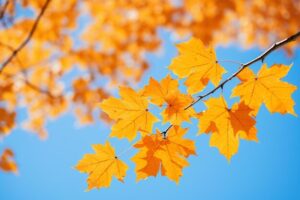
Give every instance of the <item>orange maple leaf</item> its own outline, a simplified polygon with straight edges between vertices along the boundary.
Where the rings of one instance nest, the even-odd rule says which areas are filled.
[[[168,132],[168,134],[165,138],[159,131],[155,134],[144,136],[134,147],[141,150],[131,159],[136,163],[136,168],[137,180],[145,179],[150,176],[157,176],[158,172],[161,170],[163,176],[166,176],[170,179],[178,183],[179,179],[182,175],[182,169],[190,164],[185,159],[191,155],[196,155],[195,149],[195,145],[194,141],[187,139],[182,138],[186,133],[187,129],[180,128],[179,126],[173,126]]]
[[[166,105],[166,108],[162,111],[163,123],[169,122],[174,125],[179,125],[185,121],[190,121],[190,118],[196,114],[193,108],[185,109],[188,106],[193,102],[193,98],[189,95],[181,93],[177,86],[179,85],[178,81],[173,79],[169,75],[163,79],[159,82],[152,78],[150,80],[148,85],[146,85],[143,91],[143,95],[151,98],[151,102],[161,107],[161,106]]]
[[[16,162],[14,160],[14,154],[12,150],[8,148],[4,150],[0,158],[0,169],[6,172],[9,172],[18,173],[18,168]]]
[[[10,133],[11,129],[13,128],[15,124],[15,120],[16,114],[15,112],[10,112],[3,108],[0,108],[0,139],[2,134],[6,135]]]
[[[239,137],[244,139],[257,141],[256,135],[255,120],[250,114],[252,110],[242,102],[243,103],[237,103],[232,106],[232,108],[228,108],[227,104],[222,96],[218,98],[211,98],[204,102],[208,109],[199,114],[199,129],[200,133],[212,133],[210,145],[218,148],[221,154],[223,154],[228,160],[237,152],[239,143]]]
[[[162,106],[167,102],[168,97],[178,93],[179,91],[178,89],[179,85],[178,81],[174,79],[169,75],[166,76],[166,77],[159,82],[153,78],[151,77],[149,81],[149,84],[145,86],[143,93],[143,95],[151,98],[151,102],[156,105],[161,107]]]

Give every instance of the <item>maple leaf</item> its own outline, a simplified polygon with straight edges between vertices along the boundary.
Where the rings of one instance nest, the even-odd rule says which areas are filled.
[[[143,95],[151,98],[151,102],[161,107],[161,106],[166,105],[166,107],[161,114],[163,118],[163,123],[169,122],[174,125],[180,125],[184,121],[190,121],[190,117],[194,116],[195,112],[193,108],[185,109],[187,107],[193,102],[193,98],[189,95],[185,94],[182,94],[178,88],[178,81],[173,79],[169,75],[163,79],[159,82],[152,78],[150,79],[149,84],[144,87]]]
[[[0,108],[0,138],[2,134],[6,135],[10,133],[11,129],[13,128],[15,124],[15,120],[16,114],[15,112],[9,112],[3,108]]]
[[[195,112],[193,107],[186,108],[193,102],[193,98],[191,96],[184,94],[178,93],[168,97],[166,98],[167,106],[162,112],[163,122],[164,123],[165,123],[169,122],[174,125],[179,125],[183,122],[186,121],[190,121],[191,117],[195,116]]]
[[[149,81],[149,84],[145,86],[143,94],[145,96],[151,97],[151,101],[152,103],[161,107],[163,104],[167,102],[168,97],[178,93],[179,89],[178,91],[179,84],[177,80],[173,79],[172,79],[170,75],[167,75],[165,78],[160,81],[160,83],[151,77]]]
[[[185,84],[188,88],[188,93],[194,94],[203,90],[210,80],[216,87],[222,79],[222,75],[226,72],[224,68],[218,64],[215,51],[211,48],[206,48],[200,40],[192,37],[189,41],[178,44],[177,47],[179,54],[176,58],[174,58],[169,68],[171,70],[180,78],[187,78]]]
[[[12,150],[8,148],[4,150],[0,158],[0,169],[6,172],[11,172],[16,173],[18,172],[18,168],[16,162],[14,160],[14,154]]]
[[[156,134],[144,136],[139,142],[134,145],[134,147],[140,149],[140,150],[132,159],[136,166],[135,170],[137,175],[137,180],[145,179],[150,176],[156,176],[161,169],[162,176],[166,176],[170,179],[178,183],[179,179],[182,175],[182,169],[190,164],[184,159],[192,155],[196,155],[194,141],[187,139],[182,138],[186,133],[187,129],[180,128],[179,126],[173,126],[168,132],[168,134],[165,138],[158,130]]]
[[[112,126],[112,130],[111,135],[120,138],[126,138],[131,141],[136,137],[138,130],[143,134],[147,133],[152,132],[152,125],[159,120],[149,111],[147,98],[136,92],[132,89],[128,87],[120,87],[120,93],[121,99],[111,97],[103,101],[100,106],[103,111],[108,114],[111,119],[116,120],[116,123]]]
[[[114,149],[113,149],[108,141],[105,145],[98,144],[92,146],[96,154],[88,154],[84,155],[83,159],[79,161],[75,168],[81,172],[86,173],[89,175],[87,180],[88,186],[87,190],[90,190],[94,188],[109,187],[111,183],[113,176],[117,178],[119,181],[123,182],[124,177],[125,177],[128,166],[116,156]]]
[[[290,66],[279,64],[272,65],[269,69],[266,64],[263,64],[257,75],[254,74],[252,70],[247,68],[242,71],[238,76],[241,82],[233,91],[232,96],[234,97],[239,96],[241,99],[247,105],[254,110],[253,114],[255,115],[258,111],[263,102],[271,113],[278,112],[282,114],[290,113],[291,114],[296,115],[293,108],[295,104],[291,96],[293,92],[297,89],[297,87],[281,80],[285,76],[286,76],[290,69]]]
[[[163,44],[159,35],[158,27],[171,29],[182,35],[193,35],[201,39],[204,43],[223,44],[239,38],[243,45],[254,45],[265,46],[276,38],[280,38],[299,29],[299,6],[295,6],[295,1],[239,1],[235,0],[225,1],[206,1],[188,0],[179,2],[155,0],[151,1],[105,1],[93,0],[87,1],[67,0],[62,6],[61,1],[51,1],[51,5],[46,8],[50,0],[6,0],[1,2],[0,58],[1,62],[0,93],[0,111],[0,137],[9,134],[16,123],[16,114],[21,106],[25,108],[28,114],[28,119],[22,127],[37,132],[41,139],[47,136],[46,124],[49,118],[55,118],[65,112],[68,106],[75,107],[75,113],[83,123],[92,123],[95,117],[94,113],[95,105],[107,96],[111,86],[138,81],[149,66],[145,53],[157,51]],[[189,94],[193,94],[203,89],[210,81],[216,85],[220,80],[221,75],[225,70],[217,64],[216,56],[213,48],[205,48],[201,41],[187,42],[178,46],[182,58],[189,58],[189,61],[177,59],[177,63],[190,64],[201,64],[195,67],[195,72],[187,67],[186,82]],[[191,98],[183,94],[178,94],[169,95],[168,86],[164,86],[169,97],[165,99],[167,107],[163,112],[163,122],[178,124],[189,119],[194,113],[189,113],[192,109],[184,110]],[[137,130],[144,134],[152,129],[144,124],[149,115],[138,117],[135,113],[125,113],[123,118],[115,117],[118,124],[113,127],[113,136],[135,138]],[[290,98],[291,92],[282,93],[288,99],[281,99],[285,105],[274,101],[275,97],[267,93],[266,97],[258,96],[258,101],[244,99],[245,104],[238,104],[246,109],[254,109],[253,114],[257,113],[258,105],[260,100],[275,112],[294,114],[293,107],[294,102]],[[233,136],[255,140],[257,132],[241,123],[234,116],[240,117],[241,121],[247,120],[249,114],[244,113],[230,114],[230,123],[224,123],[224,127],[232,127]],[[82,27],[79,23],[81,17],[85,16],[89,13],[89,22]],[[29,9],[36,16],[30,17],[18,13]],[[70,79],[75,83],[73,89],[73,98],[69,98]],[[284,47],[290,52],[298,43],[290,43]],[[281,46],[279,42],[261,57],[267,56],[274,49]],[[152,103],[159,104],[162,98],[158,96],[151,99]],[[66,80],[65,76],[78,68],[82,71],[78,73],[72,73]],[[272,17],[266,17],[266,8],[272,11]],[[243,32],[234,32],[237,23]],[[77,38],[71,33],[80,31]],[[102,119],[108,119],[107,115],[101,114]],[[212,123],[209,128],[214,129],[216,125]],[[108,84],[102,84],[102,77]],[[240,112],[243,108],[239,108],[236,112]],[[295,35],[290,39],[295,40]],[[289,39],[283,41],[287,43]],[[153,87],[153,91],[158,88]],[[172,85],[170,80],[170,89]]]
[[[255,120],[250,114],[252,110],[242,102],[234,104],[230,110],[227,105],[224,98],[221,96],[218,98],[211,98],[204,102],[208,109],[205,111],[199,114],[199,129],[200,133],[212,133],[210,141],[210,145],[218,148],[221,154],[223,154],[228,160],[237,152],[239,143],[239,137],[243,139],[252,140],[256,141],[257,139],[256,135]]]
[[[224,130],[213,132],[210,139],[210,146],[212,147],[216,147],[219,151],[220,153],[226,157],[229,162],[231,158],[231,157],[238,152],[239,142],[239,140],[238,135],[235,135],[229,121],[227,121],[227,123],[223,125]]]
[[[0,44],[1,58],[3,62],[10,54],[17,55],[19,61],[15,60],[6,67],[7,78],[1,77],[0,90],[2,90],[2,85],[10,85],[13,91],[5,99],[5,104],[16,104],[16,99],[20,98],[29,99],[23,103],[28,110],[30,115],[37,116],[41,111],[48,114],[40,117],[46,118],[51,111],[58,108],[59,103],[51,106],[44,93],[33,95],[38,103],[32,102],[32,91],[20,89],[20,86],[29,84],[19,79],[25,71],[33,82],[52,93],[57,93],[58,88],[53,86],[64,80],[61,76],[77,66],[88,72],[93,65],[93,73],[89,73],[90,78],[86,83],[88,87],[93,85],[94,77],[105,75],[110,83],[119,84],[125,81],[138,80],[148,67],[144,54],[158,49],[162,44],[157,32],[157,27],[166,27],[183,32],[189,33],[199,38],[205,43],[220,44],[238,38],[225,25],[230,21],[245,21],[250,23],[241,23],[244,37],[241,42],[248,45],[254,43],[265,47],[273,38],[279,38],[285,35],[280,29],[289,21],[289,26],[285,28],[286,33],[291,33],[299,27],[298,7],[294,5],[294,1],[275,2],[247,3],[232,1],[221,2],[191,1],[184,1],[179,5],[173,5],[172,1],[165,2],[155,1],[147,2],[142,9],[132,9],[140,7],[140,1],[135,1],[127,4],[122,1],[111,4],[110,2],[95,6],[95,0],[89,1],[83,1],[70,0],[62,6],[56,6],[60,4],[53,1],[41,18],[32,18],[22,17],[18,20],[12,20],[17,16],[16,1],[7,1],[7,8],[2,12],[3,22],[11,25],[3,27],[0,32],[0,38],[5,42]],[[95,115],[91,115],[94,108],[92,101],[99,101],[99,92],[91,89],[82,93],[82,99],[86,99],[80,106],[74,99],[68,103],[73,103],[81,109],[75,113],[84,122],[92,122]],[[77,18],[86,13],[76,8],[84,6],[91,15],[91,21],[82,31],[82,42],[86,44],[79,46],[68,30],[78,30]],[[21,7],[31,9],[35,13],[40,13],[46,1],[24,0]],[[24,45],[22,51],[12,52],[23,42],[26,37],[30,36],[30,46]],[[275,18],[265,17],[264,8],[267,6],[273,9]],[[272,37],[263,37],[259,34],[253,34],[257,32],[270,33]],[[54,54],[62,54],[52,59],[48,58]],[[291,51],[295,43],[286,47]],[[134,18],[128,20],[123,17],[128,15]],[[253,23],[258,19],[265,23]],[[188,20],[183,20],[186,15],[190,16]],[[199,13],[198,11],[203,7],[207,8]],[[30,34],[34,27],[40,27]],[[37,127],[37,131],[41,132],[42,127]],[[41,19],[37,26],[32,26]],[[51,66],[53,61],[55,61],[55,67]],[[65,41],[59,43],[50,41]],[[101,85],[101,89],[108,89]],[[81,110],[83,106],[87,111]],[[138,15],[140,20],[135,20]],[[289,16],[285,15],[288,10]],[[61,96],[67,97],[66,93]],[[227,14],[230,9],[230,16]],[[74,91],[75,96],[79,95]],[[203,27],[199,32],[199,27]],[[123,12],[119,10],[128,10]],[[286,9],[283,13],[282,9]]]

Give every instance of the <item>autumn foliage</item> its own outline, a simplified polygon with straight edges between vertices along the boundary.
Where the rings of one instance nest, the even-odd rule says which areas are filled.
[[[300,25],[300,8],[297,1],[261,0],[246,1],[232,0],[225,1],[209,0],[198,1],[194,0],[173,1],[169,0],[104,0],[100,3],[96,0],[83,1],[71,0],[66,1],[54,0],[0,0],[0,139],[7,137],[18,126],[35,133],[42,139],[46,139],[48,134],[45,127],[48,121],[59,117],[66,112],[73,112],[81,124],[93,123],[99,119],[112,124],[110,136],[133,142],[131,147],[137,150],[137,154],[131,159],[136,165],[137,180],[160,174],[178,183],[183,169],[189,165],[187,158],[192,155],[196,156],[196,148],[193,140],[187,139],[188,128],[184,122],[199,120],[199,124],[189,124],[200,129],[197,134],[210,134],[210,146],[216,147],[228,160],[237,153],[240,139],[252,141],[258,141],[255,118],[259,109],[264,104],[271,113],[291,114],[295,115],[292,95],[296,87],[282,80],[287,74],[291,66],[276,64],[268,67],[265,62],[256,74],[249,68],[251,64],[242,64],[236,74],[229,76],[217,57],[213,46],[236,42],[245,47],[256,45],[264,48],[273,43],[296,33]],[[108,140],[104,145],[98,144],[93,146],[95,154],[86,154],[76,167],[80,171],[88,174],[88,189],[104,187],[109,187],[113,176],[122,182],[128,168]],[[162,48],[162,43],[159,33],[162,30],[170,32],[173,39],[183,41],[176,45],[178,53],[169,66],[170,73],[160,81],[152,77],[144,88],[135,90],[127,85],[139,81],[149,66],[145,55],[150,52],[156,52]],[[4,147],[0,159],[0,170],[17,173],[17,167],[12,150]],[[233,78],[238,78],[239,82],[232,90],[232,96],[237,102],[230,107],[226,102],[226,98],[222,94],[213,97],[209,96],[221,88]],[[298,37],[299,33],[282,44],[287,52],[291,54],[295,43],[290,42]],[[24,122],[17,121],[18,114],[22,108],[28,114]],[[111,90],[119,86],[119,97],[111,97]],[[203,110],[196,109],[194,105],[202,103],[207,107]],[[204,93],[211,83],[215,88],[210,92]],[[155,129],[159,125],[167,126],[165,130]],[[267,54],[257,60],[263,61]],[[159,109],[160,113],[153,112],[153,109]]]
[[[14,154],[11,149],[5,149],[2,153],[1,157],[0,158],[0,170],[2,170],[8,172],[12,172],[17,173],[18,171],[16,163],[14,160]]]
[[[151,78],[145,87],[137,91],[129,87],[119,87],[120,98],[110,97],[100,104],[101,110],[107,114],[116,123],[112,124],[110,137],[125,138],[130,141],[139,138],[131,147],[139,150],[131,159],[136,165],[135,170],[138,180],[145,179],[151,176],[157,176],[159,173],[178,183],[180,178],[183,174],[181,170],[189,165],[187,158],[191,155],[196,155],[196,148],[193,140],[183,138],[189,128],[182,128],[184,122],[190,122],[192,117],[198,119],[199,134],[210,134],[210,146],[218,149],[220,153],[230,161],[231,157],[238,152],[239,143],[240,139],[251,141],[258,141],[255,117],[263,103],[271,113],[277,112],[283,114],[289,113],[295,115],[294,108],[294,102],[291,96],[297,87],[281,80],[286,76],[291,67],[280,64],[275,64],[269,67],[264,63],[256,75],[249,67],[251,64],[241,64],[239,70],[229,78],[221,82],[226,71],[218,62],[215,51],[212,47],[207,47],[198,39],[193,38],[177,45],[179,55],[173,59],[169,67],[170,71],[177,75],[175,79],[168,75],[160,81]],[[89,174],[88,180],[88,189],[104,187],[109,187],[113,175],[122,182],[128,167],[119,160],[122,155],[115,154],[108,142],[104,145],[110,153],[107,159],[94,147],[96,154],[88,154],[76,165],[78,170]],[[236,76],[241,82],[232,89],[232,97],[240,97],[230,108],[222,94],[216,97],[209,96],[219,89],[223,89],[226,83]],[[160,109],[161,124],[170,124],[166,130],[153,130],[159,119],[152,113],[153,109],[152,104]],[[205,94],[194,99],[192,95],[200,93],[206,88],[210,81],[215,87]],[[207,108],[196,113],[194,107],[201,99]],[[185,80],[186,92],[179,88],[181,78]]]

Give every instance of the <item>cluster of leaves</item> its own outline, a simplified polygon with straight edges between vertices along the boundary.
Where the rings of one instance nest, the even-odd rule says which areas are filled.
[[[108,97],[110,89],[120,84],[125,84],[131,81],[138,81],[148,67],[145,53],[157,51],[161,46],[161,40],[158,33],[159,27],[172,31],[175,38],[193,35],[199,38],[206,43],[219,44],[238,39],[244,45],[255,44],[262,46],[291,34],[299,27],[300,9],[296,1],[250,0],[243,2],[236,0],[230,0],[221,2],[216,0],[182,0],[181,2],[169,0],[153,0],[149,1],[131,0],[104,0],[100,2],[96,0],[83,1],[75,0],[64,1],[63,5],[60,0],[2,0],[0,4],[0,76],[0,138],[7,136],[15,126],[17,111],[24,107],[28,118],[22,123],[22,127],[37,134],[42,139],[47,138],[47,131],[45,125],[49,119],[54,119],[71,110],[82,124],[92,123],[98,116],[105,121],[110,121],[105,113],[99,113],[99,109],[94,109],[97,103]],[[216,82],[218,77],[211,81]]]
[[[28,119],[25,123],[24,127],[37,133],[42,139],[48,135],[43,126],[49,118],[56,118],[71,106],[82,123],[91,123],[94,119],[93,111],[96,103],[107,97],[108,90],[98,80],[109,77],[107,84],[114,87],[120,83],[125,83],[131,80],[138,80],[148,66],[144,53],[158,50],[162,46],[157,31],[158,27],[164,27],[183,37],[191,34],[207,43],[222,43],[240,38],[250,44],[254,43],[263,46],[279,38],[283,38],[292,33],[299,27],[299,8],[294,1],[247,1],[246,3],[236,0],[221,2],[214,0],[204,1],[184,0],[179,4],[169,0],[162,0],[146,1],[133,0],[102,1],[100,5],[97,0],[85,1],[69,0],[62,5],[60,0],[51,0],[30,41],[7,66],[0,76],[0,87],[11,86],[9,90],[0,90],[9,94],[10,98],[5,100],[6,104],[11,104],[9,111],[15,113],[18,106],[24,105],[28,113]],[[35,16],[39,14],[46,1],[42,0],[6,0],[0,2],[0,20],[1,24],[0,35],[0,60],[2,64],[8,56],[19,46],[29,33],[36,20]],[[65,75],[76,69],[81,70],[80,75],[74,76],[71,83],[64,81]],[[85,82],[85,90],[81,90],[80,82]],[[273,12],[265,13],[266,7]],[[17,6],[19,10],[27,14],[17,13]],[[285,31],[281,31],[280,27],[285,27]],[[106,115],[102,115],[102,119],[107,119]],[[12,126],[7,125],[6,128],[10,130]],[[290,22],[286,28],[286,21]],[[234,30],[243,30],[242,33]]]
[[[188,129],[182,127],[184,122],[189,122],[192,117],[199,120],[199,134],[210,134],[210,146],[215,147],[229,160],[238,150],[240,139],[252,141],[257,141],[256,116],[263,103],[271,113],[277,112],[283,114],[289,113],[295,115],[294,108],[294,102],[291,95],[296,90],[295,86],[281,80],[290,71],[290,66],[275,64],[269,67],[264,63],[256,75],[248,66],[242,67],[233,77],[237,77],[241,82],[232,89],[232,97],[239,97],[235,104],[230,107],[226,104],[226,99],[221,95],[204,99],[218,89],[223,87],[226,82],[221,82],[226,71],[219,63],[214,49],[206,46],[198,39],[193,38],[176,46],[180,54],[174,58],[169,68],[179,79],[175,79],[168,75],[160,81],[151,78],[149,82],[145,87],[138,91],[128,87],[119,87],[120,98],[110,97],[100,103],[100,108],[115,122],[111,128],[111,137],[132,140],[139,138],[132,146],[139,151],[131,159],[136,165],[135,170],[138,180],[144,179],[150,176],[156,176],[160,171],[162,176],[166,176],[177,183],[182,175],[182,169],[189,165],[187,158],[191,155],[196,155],[195,144],[193,140],[184,138]],[[108,141],[103,145],[94,145],[95,154],[86,154],[76,167],[81,172],[88,173],[88,189],[106,187],[110,185],[113,175],[122,182],[128,166],[118,158],[124,154],[116,154]],[[153,114],[150,103],[161,110],[161,118],[162,124],[168,123],[169,127],[165,130],[157,130],[153,133],[154,126],[160,119]],[[212,91],[195,99],[193,95],[203,92],[210,82],[216,87]],[[201,99],[207,108],[197,113],[194,107]],[[179,80],[184,79],[184,84],[186,88],[186,93],[179,89]]]

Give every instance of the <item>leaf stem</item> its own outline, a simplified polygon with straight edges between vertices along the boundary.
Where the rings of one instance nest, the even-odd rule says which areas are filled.
[[[237,61],[233,60],[217,60],[218,63],[223,62],[227,63],[231,63],[236,64],[242,66],[240,65],[244,65],[243,64]]]

